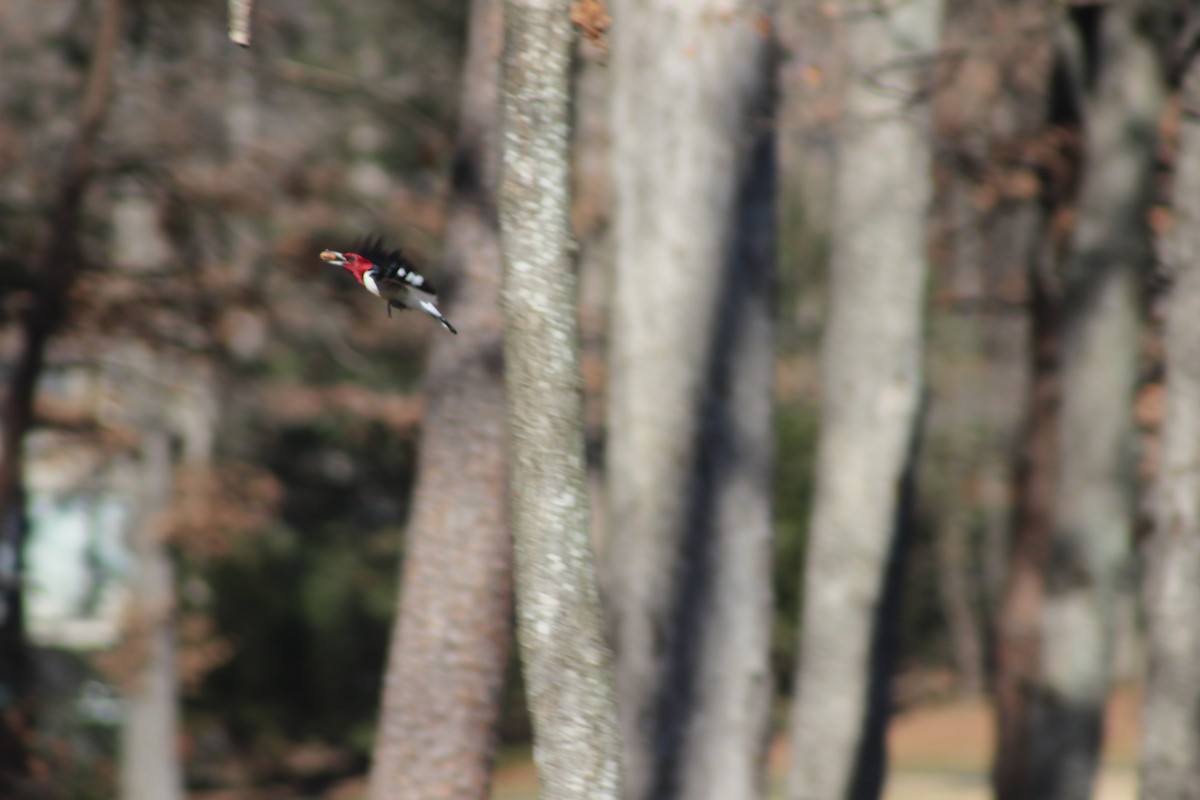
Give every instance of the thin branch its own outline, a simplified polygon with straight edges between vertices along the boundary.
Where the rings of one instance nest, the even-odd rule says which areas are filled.
[[[111,74],[120,37],[124,0],[106,0],[81,105],[78,132],[66,158],[47,238],[31,271],[36,282],[34,306],[24,321],[24,344],[12,374],[2,410],[3,427],[0,442],[0,517],[7,516],[13,484],[20,482],[21,441],[28,427],[34,389],[44,358],[45,345],[60,321],[66,296],[77,271],[79,260],[73,257],[74,243],[83,196],[91,178],[95,143],[107,112],[111,94]]]
[[[251,19],[253,4],[253,0],[229,0],[229,38],[235,43],[243,47],[249,47],[251,43]]]

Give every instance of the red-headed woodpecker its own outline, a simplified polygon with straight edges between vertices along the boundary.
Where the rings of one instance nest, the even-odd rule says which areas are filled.
[[[436,291],[429,281],[419,274],[400,250],[386,250],[380,240],[368,240],[359,247],[357,252],[340,252],[326,249],[320,253],[320,258],[333,265],[345,267],[367,291],[387,301],[388,315],[393,307],[400,309],[417,309],[435,318],[453,334],[458,332],[435,306]]]

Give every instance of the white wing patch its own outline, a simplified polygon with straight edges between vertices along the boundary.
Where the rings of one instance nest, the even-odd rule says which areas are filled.
[[[364,288],[372,294],[387,301],[387,309],[390,317],[392,308],[403,309],[416,309],[435,318],[451,333],[457,334],[457,330],[441,313],[435,304],[436,290],[426,278],[416,271],[400,250],[387,251],[379,239],[369,240],[363,243],[356,255],[372,265],[365,272],[359,273],[356,265],[354,272],[361,275],[360,279]],[[332,261],[332,256],[343,257],[333,251],[324,251],[321,255],[323,260]]]

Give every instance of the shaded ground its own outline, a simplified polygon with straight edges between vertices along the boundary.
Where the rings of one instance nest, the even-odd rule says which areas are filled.
[[[885,792],[885,800],[983,800],[990,797],[987,771],[994,740],[991,713],[983,699],[971,699],[932,707],[918,708],[897,718],[889,731],[889,747],[894,767]],[[1136,796],[1136,765],[1140,693],[1129,688],[1117,692],[1110,703],[1106,717],[1104,765],[1094,800],[1133,800]]]
[[[918,706],[898,716],[891,725],[888,738],[892,769],[883,800],[990,800],[988,769],[993,742],[991,711],[984,699],[975,698]],[[1138,719],[1141,699],[1138,691],[1126,688],[1117,691],[1108,708],[1104,766],[1093,800],[1136,800],[1136,759],[1139,734]],[[365,777],[357,775],[316,792],[299,790],[294,782],[251,790],[233,789],[189,793],[190,800],[292,800],[319,795],[327,800],[361,800],[365,795]],[[536,800],[536,779],[528,748],[512,748],[501,754],[492,800]],[[781,738],[774,746],[770,763],[774,785],[781,786],[785,769],[786,743]],[[303,764],[291,765],[302,773]],[[778,788],[772,797],[783,797]]]
[[[990,797],[987,772],[993,741],[992,714],[984,699],[969,699],[916,708],[896,718],[889,732],[889,750],[893,769],[886,788],[884,800],[985,800]],[[1136,764],[1140,694],[1133,689],[1122,689],[1115,694],[1107,713],[1104,767],[1094,800],[1133,800],[1136,796]],[[497,774],[493,800],[532,800],[535,796],[535,778],[532,765],[518,753],[507,755]],[[777,776],[783,772],[782,746],[779,742],[772,757],[773,771]]]

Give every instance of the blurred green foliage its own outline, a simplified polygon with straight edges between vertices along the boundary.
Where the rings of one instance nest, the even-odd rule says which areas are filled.
[[[223,717],[236,744],[261,748],[263,741],[288,742],[315,741],[350,747],[365,757],[370,747],[390,629],[403,524],[407,515],[416,451],[411,434],[331,416],[312,426],[289,428],[263,435],[265,462],[286,488],[280,525],[242,542],[231,556],[205,569],[211,589],[211,613],[222,636],[233,645],[233,658],[209,674],[189,704],[191,710]]]
[[[774,505],[775,523],[775,553],[773,582],[775,609],[775,617],[772,641],[771,662],[777,687],[783,693],[790,694],[794,674],[801,607],[800,585],[813,491],[818,420],[816,409],[801,403],[779,407],[776,418],[777,440],[777,456]]]

